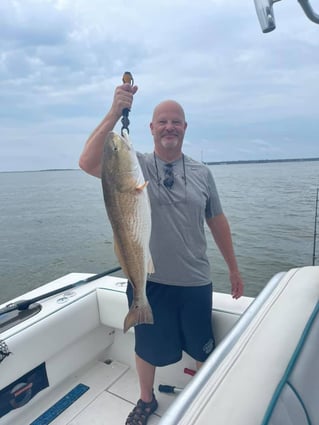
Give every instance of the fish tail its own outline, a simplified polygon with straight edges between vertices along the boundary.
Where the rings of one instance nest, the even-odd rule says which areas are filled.
[[[135,326],[141,324],[153,324],[154,322],[152,311],[150,306],[148,303],[143,305],[138,305],[133,302],[133,303],[124,321],[124,333],[127,332],[130,327]]]

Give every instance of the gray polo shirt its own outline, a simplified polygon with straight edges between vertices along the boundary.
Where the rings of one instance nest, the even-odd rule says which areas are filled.
[[[172,285],[189,286],[205,285],[211,282],[210,265],[206,254],[207,246],[204,227],[205,219],[221,214],[222,209],[215,183],[211,172],[207,166],[186,156],[172,163],[172,171],[174,175],[174,183],[171,189],[165,187],[163,183],[165,176],[165,163],[153,154],[137,154],[144,176],[145,180],[149,182],[148,189],[152,213],[152,227],[150,247],[155,269],[155,273],[148,276],[151,281]]]

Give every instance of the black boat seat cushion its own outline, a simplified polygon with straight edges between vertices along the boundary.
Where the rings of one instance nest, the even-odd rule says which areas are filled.
[[[262,425],[319,425],[319,302],[317,305],[306,326],[302,336],[289,364],[285,374],[280,382],[266,413]]]

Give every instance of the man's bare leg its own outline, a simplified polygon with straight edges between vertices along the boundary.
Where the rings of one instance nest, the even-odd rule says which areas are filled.
[[[152,401],[153,397],[153,391],[155,375],[156,367],[149,363],[145,361],[136,354],[136,367],[139,379],[140,387],[141,392],[140,397],[145,403]]]
[[[155,373],[155,366],[154,366],[140,358],[140,357],[136,355],[136,367],[139,379],[140,387],[140,398],[132,411],[128,416],[126,421],[126,425],[146,424],[150,415],[155,412],[158,406],[157,399],[153,396],[153,392]]]

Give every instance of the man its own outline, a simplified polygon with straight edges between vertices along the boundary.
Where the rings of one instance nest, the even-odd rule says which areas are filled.
[[[212,288],[204,227],[205,220],[215,241],[225,260],[229,269],[232,296],[236,299],[243,295],[243,284],[238,268],[234,252],[229,224],[222,210],[212,174],[206,166],[184,155],[182,151],[183,140],[187,125],[182,107],[176,101],[168,100],[161,103],[155,108],[150,126],[154,141],[154,152],[150,154],[138,155],[145,179],[149,182],[148,189],[152,210],[152,230],[150,248],[155,270],[147,284],[147,295],[153,311],[155,325],[140,325],[135,327],[135,342],[136,364],[140,387],[140,398],[136,406],[127,418],[126,425],[145,425],[149,417],[157,408],[157,402],[153,390],[156,366],[163,366],[179,361],[184,351],[194,358],[198,369],[214,349],[214,338],[211,325]],[[86,142],[79,164],[83,170],[97,177],[101,177],[101,160],[104,142],[107,133],[113,129],[120,118],[124,108],[131,108],[137,87],[129,84],[124,84],[116,88],[111,108],[108,113]],[[127,293],[129,305],[132,301],[132,288],[128,284]]]

